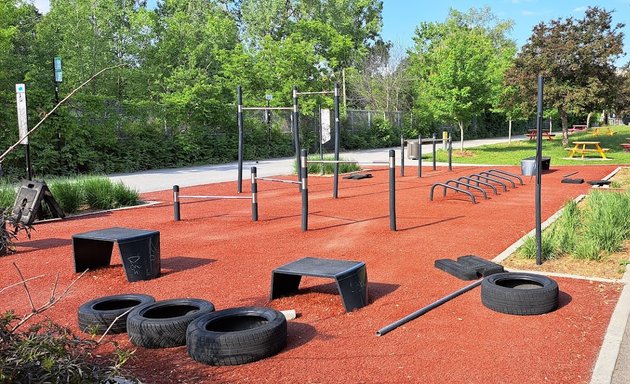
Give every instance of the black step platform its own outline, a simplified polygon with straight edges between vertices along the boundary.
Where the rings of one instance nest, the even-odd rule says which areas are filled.
[[[276,298],[293,294],[297,291],[302,276],[312,276],[317,277],[332,278],[336,280],[337,286],[343,302],[344,307],[347,312],[366,306],[368,303],[367,284],[367,274],[366,267],[364,262],[316,258],[312,257],[306,257],[277,268],[272,271],[272,277],[270,299],[272,300]]]
[[[504,272],[503,266],[473,255],[459,256],[457,261],[449,259],[439,259],[435,261],[435,267],[444,271],[462,280],[473,280],[493,274],[497,273]]]

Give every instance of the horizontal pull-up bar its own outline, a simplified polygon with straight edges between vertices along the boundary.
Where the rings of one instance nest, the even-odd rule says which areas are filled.
[[[296,95],[305,95],[322,94],[333,94],[336,92],[332,91],[321,91],[317,92],[296,92]]]
[[[292,184],[301,184],[301,181],[291,180],[279,179],[263,177],[257,177],[256,180],[259,180],[273,182],[287,183]]]
[[[295,108],[291,107],[241,107],[241,110],[292,110]]]

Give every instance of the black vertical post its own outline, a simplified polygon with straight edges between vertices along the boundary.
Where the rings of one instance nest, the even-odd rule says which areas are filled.
[[[308,186],[307,157],[307,153],[306,149],[302,149],[301,152],[300,166],[303,176],[301,181],[302,203],[302,212],[301,229],[303,232],[308,230]]]
[[[293,122],[292,120],[293,127],[294,145],[296,160],[296,164],[298,180],[300,182],[299,187],[300,191],[302,187],[301,182],[303,176],[302,174],[302,170],[300,166],[300,143],[299,126],[298,117],[299,113],[298,106],[298,91],[296,86],[294,86],[292,91],[293,103]]]
[[[448,142],[448,165],[449,171],[452,171],[452,138],[449,131]]]
[[[420,133],[418,136],[419,149],[418,147],[418,177],[421,178],[422,176],[422,137]]]
[[[405,155],[404,142],[404,138],[402,128],[401,126],[400,140],[401,146],[401,161],[400,159],[401,169],[400,174],[402,178],[404,175],[404,161]]]
[[[33,178],[33,174],[31,162],[30,153],[30,143],[26,143],[25,146],[25,151],[26,171],[28,180],[32,180]]]
[[[337,199],[338,195],[339,164],[340,136],[340,103],[339,84],[335,82],[334,95],[334,107],[335,141],[335,152],[334,157],[335,161],[337,161],[334,165],[333,198]]]
[[[323,131],[322,122],[323,124],[322,118],[321,111],[322,113],[321,103],[318,107],[319,115],[318,114],[319,130],[319,149],[320,159],[322,162],[324,158],[323,153]],[[324,173],[324,163],[321,163],[320,173],[323,177]]]
[[[173,192],[174,212],[174,219],[175,221],[179,221],[181,220],[180,211],[179,190],[179,186],[174,184],[173,188]]]
[[[432,165],[435,172],[436,168],[436,133],[433,133],[432,138],[433,139],[432,144],[432,150],[433,160],[432,158],[433,163]]]
[[[252,205],[252,221],[258,221],[258,208],[257,191],[257,169],[254,165],[254,167],[251,167],[250,176],[251,174],[251,185]]]
[[[243,162],[243,116],[242,93],[242,87],[238,85],[237,90],[237,114],[238,136],[238,162],[237,185],[237,193],[242,193],[242,184]]]
[[[536,239],[536,265],[542,265],[542,256],[541,254],[542,244],[541,213],[541,186],[542,164],[542,140],[543,118],[543,86],[544,82],[543,78],[540,74],[538,77],[537,114],[537,135],[536,158],[536,178],[535,201]]]
[[[396,231],[396,225],[395,188],[395,152],[392,148],[389,152],[389,200],[390,222],[390,230]]]

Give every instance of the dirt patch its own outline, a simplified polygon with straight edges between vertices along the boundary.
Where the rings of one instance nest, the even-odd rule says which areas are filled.
[[[532,259],[527,259],[521,256],[516,252],[503,261],[502,265],[508,269],[539,271],[569,274],[587,277],[594,277],[612,279],[621,279],[629,262],[630,248],[630,240],[626,240],[621,251],[605,256],[602,260],[598,261],[576,259],[571,255],[562,255],[546,261],[541,265],[536,265],[536,260]],[[623,166],[611,179],[611,186],[615,186],[609,190],[625,192],[630,186],[630,168]],[[584,203],[583,199],[577,206],[582,207]],[[609,188],[602,188],[599,190],[606,190]]]

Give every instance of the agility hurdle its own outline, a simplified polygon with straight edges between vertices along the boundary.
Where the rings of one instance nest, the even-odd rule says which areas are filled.
[[[390,230],[395,231],[397,230],[396,226],[395,187],[395,151],[392,149],[389,150],[389,162],[372,162],[369,164],[389,164],[389,206]],[[303,161],[305,162],[302,167],[304,168],[304,174],[307,175],[308,166],[307,162],[316,163],[332,163],[337,165],[341,163],[354,163],[361,164],[361,162],[349,160],[306,160],[306,151],[303,149]],[[338,173],[335,176],[335,182],[333,188],[333,198],[337,198],[337,194],[338,182],[337,183]],[[364,161],[363,164],[367,164]]]
[[[173,185],[173,195],[174,217],[174,221],[181,221],[181,214],[180,199],[184,198],[193,199],[207,199],[211,200],[234,199],[251,200],[252,208],[252,221],[258,221],[258,211],[257,188],[257,171],[256,167],[251,167],[251,195],[247,196],[215,195],[180,195],[180,189],[178,185]]]

